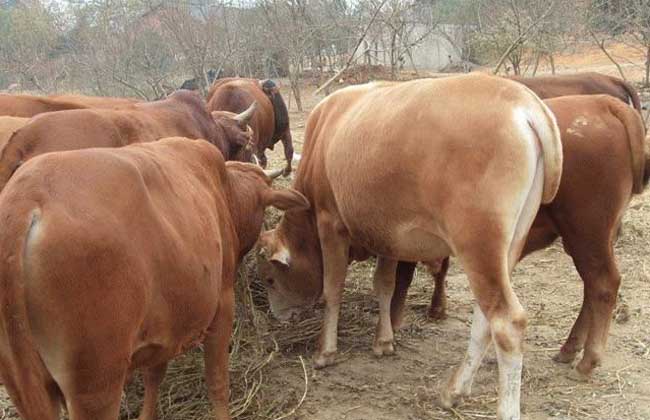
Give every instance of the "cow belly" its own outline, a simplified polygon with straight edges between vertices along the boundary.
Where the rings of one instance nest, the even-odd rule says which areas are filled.
[[[350,231],[355,243],[375,254],[398,260],[415,262],[420,261],[429,261],[447,256],[452,253],[450,248],[444,240],[437,234],[418,224],[404,222],[378,228],[374,226],[358,226]]]

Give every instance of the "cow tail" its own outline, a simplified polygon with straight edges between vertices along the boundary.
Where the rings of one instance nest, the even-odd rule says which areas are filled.
[[[633,194],[640,194],[644,189],[647,184],[650,169],[649,160],[650,156],[648,156],[645,145],[645,128],[643,122],[639,113],[633,112],[626,106],[622,104],[617,100],[609,100],[609,111],[622,123],[625,128],[630,151],[631,164],[633,175]]]
[[[617,81],[626,92],[635,110],[641,114],[642,110],[640,100],[638,93],[634,87],[628,82],[617,78]]]
[[[563,151],[559,127],[558,126],[554,115],[542,100],[537,97],[531,90],[531,94],[539,105],[536,112],[529,114],[529,123],[536,135],[541,145],[543,155],[544,167],[544,185],[542,199],[542,204],[549,204],[555,197],[559,188],[563,169]]]
[[[55,396],[60,391],[47,371],[43,362],[35,347],[31,334],[26,305],[25,288],[25,269],[24,264],[30,233],[39,221],[40,211],[35,209],[24,211],[15,211],[9,216],[3,214],[3,233],[0,243],[0,342],[0,370],[4,384],[22,418],[51,420],[58,418],[58,402]]]

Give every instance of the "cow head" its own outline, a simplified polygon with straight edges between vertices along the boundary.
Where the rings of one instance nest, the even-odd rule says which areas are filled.
[[[245,162],[251,162],[252,156],[256,153],[255,146],[253,139],[253,131],[249,124],[255,113],[258,104],[254,101],[253,104],[246,110],[239,114],[226,111],[213,111],[211,114],[215,122],[222,132],[225,140],[227,151],[226,160],[235,160]]]
[[[229,184],[231,191],[228,201],[234,221],[239,240],[241,253],[240,258],[252,248],[260,235],[261,228],[264,220],[264,209],[269,206],[285,211],[303,210],[309,208],[309,203],[303,195],[294,189],[275,189],[271,187],[272,177],[277,175],[278,171],[264,171],[258,166],[253,164],[233,161],[228,161],[226,166],[230,180]]]
[[[291,223],[290,229],[286,222],[298,218],[309,220],[309,210],[287,212],[284,216],[283,220],[277,229],[265,232],[260,237],[257,250],[259,274],[267,290],[270,306],[273,313],[279,320],[287,320],[300,312],[301,308],[312,305],[321,297],[323,280],[322,273],[322,259],[319,241],[314,225],[310,223],[306,225]]]

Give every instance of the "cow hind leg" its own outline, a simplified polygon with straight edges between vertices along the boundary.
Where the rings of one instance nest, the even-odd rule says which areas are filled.
[[[594,250],[591,255],[575,255],[574,261],[584,283],[584,299],[580,314],[568,339],[560,351],[575,355],[584,346],[584,356],[576,366],[576,371],[581,379],[587,379],[591,376],[593,369],[600,365],[604,354],[613,312],[616,304],[617,295],[620,284],[620,276],[614,259],[611,241],[595,242],[590,246],[603,247],[599,250]],[[573,349],[572,335],[577,328],[579,334]],[[581,315],[587,322],[579,320]]]
[[[391,301],[395,287],[395,279],[396,275],[397,261],[387,259],[382,257],[378,257],[374,277],[374,290],[378,300],[379,308],[379,319],[377,325],[376,335],[373,345],[373,351],[376,356],[388,355],[394,353],[394,337],[391,319]]]
[[[143,373],[145,392],[143,407],[138,420],[157,420],[157,405],[160,386],[165,376],[167,367],[167,363],[164,363],[157,366],[145,369]]]
[[[435,266],[431,265],[429,268],[434,279],[434,290],[430,307],[428,313],[429,318],[436,320],[442,320],[446,318],[446,309],[447,305],[446,292],[446,277],[449,266],[449,257],[443,259],[440,263]]]
[[[390,305],[390,314],[393,331],[399,330],[402,326],[404,314],[405,302],[408,290],[412,282],[414,273],[416,267],[416,263],[406,262],[401,261],[397,264],[395,284],[394,290]]]

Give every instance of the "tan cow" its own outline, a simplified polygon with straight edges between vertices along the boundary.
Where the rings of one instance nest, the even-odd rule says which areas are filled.
[[[394,352],[390,310],[397,261],[434,261],[454,253],[462,262],[477,302],[467,356],[443,392],[442,403],[448,408],[470,392],[473,376],[489,343],[495,341],[499,363],[499,419],[518,419],[523,337],[527,317],[508,280],[540,204],[553,200],[561,177],[562,153],[559,132],[552,114],[539,98],[522,85],[502,78],[476,74],[435,80],[420,80],[398,84],[374,83],[339,90],[321,102],[309,116],[302,159],[293,186],[309,199],[312,209],[286,212],[277,229],[264,233],[260,240],[260,271],[268,289],[271,308],[278,317],[287,317],[298,307],[314,303],[322,296],[326,307],[315,367],[322,367],[333,363],[337,347],[337,324],[349,256],[360,248],[379,256],[373,281],[381,310],[373,350],[377,356]]]
[[[544,101],[556,116],[562,135],[564,158],[563,176],[558,193],[552,203],[542,206],[529,233],[522,257],[548,246],[561,236],[565,251],[571,256],[584,284],[584,301],[579,315],[566,341],[554,360],[565,363],[572,362],[584,348],[583,356],[576,369],[581,378],[588,378],[601,363],[605,350],[609,327],[616,301],[620,280],[613,249],[624,213],[633,195],[642,192],[650,174],[650,162],[646,152],[645,132],[642,119],[636,112],[610,96],[596,95],[592,96],[569,96]],[[405,295],[412,279],[414,263],[404,263],[398,278],[392,304],[394,327],[400,324]],[[433,269],[436,287],[429,313],[433,318],[445,317],[445,279],[448,263],[447,258]]]
[[[124,383],[131,369],[144,369],[145,399],[141,420],[155,420],[158,389],[170,359],[202,342],[204,346],[206,383],[218,420],[229,419],[228,349],[234,313],[233,283],[240,260],[258,239],[266,206],[274,206],[283,210],[309,207],[305,197],[293,190],[273,190],[262,170],[256,165],[225,161],[216,148],[205,141],[176,138],[118,148],[99,148],[46,154],[32,159],[19,169],[0,196],[0,218],[4,223],[0,236],[0,344],[0,375],[21,417],[26,420],[58,420],[60,404],[66,404],[70,420],[117,420]]]
[[[211,116],[205,109],[205,103],[197,93],[186,91],[178,91],[163,100],[138,104],[128,108],[114,109],[83,109],[46,113],[37,116],[28,124],[13,135],[0,155],[0,191],[18,166],[32,157],[48,152],[95,147],[120,147],[136,142],[148,142],[171,136],[181,136],[196,139],[200,138],[205,139],[217,146],[227,160],[237,160],[250,142],[252,133],[247,123],[254,113],[255,105],[243,113],[238,115],[227,112],[213,112]]]
[[[105,109],[109,109],[133,106],[137,101],[127,98],[97,97],[77,95],[40,96],[0,94],[0,116],[32,117],[42,113],[74,109],[96,108]]]
[[[266,149],[273,149],[277,141],[282,141],[285,157],[287,162],[284,173],[288,176],[292,168],[292,161],[294,152],[287,108],[278,88],[272,80],[263,80],[239,78],[217,79],[208,92],[208,111],[224,110],[239,113],[248,108],[253,102],[257,102],[258,108],[250,123],[254,133],[253,140],[255,153],[262,167],[266,167],[267,160],[265,154]]]

